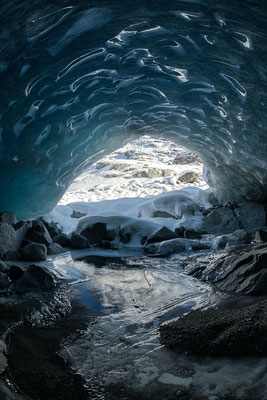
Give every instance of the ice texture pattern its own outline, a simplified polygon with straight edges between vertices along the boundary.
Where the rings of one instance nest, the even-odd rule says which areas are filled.
[[[266,100],[266,4],[261,1],[222,0],[176,1],[149,0],[123,1],[112,0],[66,2],[11,0],[0,4],[0,15],[3,16],[0,31],[0,77],[1,87],[0,110],[0,210],[10,210],[20,218],[29,218],[49,212],[57,203],[72,182],[89,165],[122,146],[130,138],[148,135],[172,141],[196,152],[204,163],[206,180],[220,201],[265,201],[267,196],[267,144],[265,104]]]

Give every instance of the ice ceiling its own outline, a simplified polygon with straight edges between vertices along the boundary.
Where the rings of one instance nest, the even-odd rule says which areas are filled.
[[[78,0],[71,3],[66,1],[48,2],[21,0],[11,0],[0,4],[0,15],[4,17],[0,30],[0,77],[1,87],[0,110],[0,163],[1,169],[0,192],[0,209],[13,211],[21,218],[39,215],[51,210],[77,175],[89,164],[122,145],[124,141],[132,136],[147,134],[165,137],[196,151],[206,165],[207,179],[220,201],[264,201],[267,196],[267,143],[265,106],[266,98],[266,5],[261,1],[193,0],[153,1],[92,1]]]

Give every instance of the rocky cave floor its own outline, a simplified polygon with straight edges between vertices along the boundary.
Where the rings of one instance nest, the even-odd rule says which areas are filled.
[[[58,225],[42,218],[31,221],[17,221],[15,215],[4,211],[0,216],[0,314],[0,370],[1,376],[0,393],[2,399],[59,399],[90,398],[90,389],[57,353],[62,343],[80,335],[95,318],[88,316],[80,303],[76,301],[71,288],[65,281],[51,270],[37,264],[51,255],[55,256],[70,249],[85,249],[93,246],[113,250],[115,235],[125,246],[130,240],[130,233],[109,231],[106,224],[102,222],[88,224],[82,231],[77,230],[70,235],[63,234]],[[266,297],[267,279],[267,240],[266,209],[265,205],[257,205],[262,210],[262,219],[255,222],[252,205],[247,213],[239,213],[246,222],[245,229],[237,229],[222,235],[219,231],[213,234],[213,241],[217,247],[208,246],[212,239],[204,240],[206,232],[181,228],[174,231],[164,227],[147,237],[142,238],[141,243],[145,257],[167,257],[172,253],[188,254],[184,257],[183,268],[186,273],[212,286],[214,291],[225,293],[221,302],[202,309],[194,310],[174,320],[168,321],[161,325],[159,331],[162,344],[180,354],[219,357],[267,356],[267,301]],[[103,399],[121,399],[130,400],[141,399],[140,393],[129,392],[123,386],[108,387]],[[238,205],[228,205],[221,210],[233,211],[238,214]],[[176,398],[192,399],[186,391]],[[79,219],[84,216],[75,210],[72,217]],[[230,223],[221,218],[219,226]],[[191,252],[186,253],[189,244]],[[221,397],[225,400],[232,397]]]

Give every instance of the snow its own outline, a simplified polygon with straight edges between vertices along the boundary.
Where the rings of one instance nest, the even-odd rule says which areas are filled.
[[[141,237],[152,233],[163,226],[173,229],[192,216],[192,209],[196,215],[197,210],[210,207],[208,187],[201,177],[202,165],[197,155],[190,151],[169,141],[145,136],[125,144],[120,150],[116,151],[97,162],[76,179],[51,213],[46,217],[48,221],[52,220],[60,225],[65,233],[69,234],[76,229],[79,219],[71,217],[73,210],[79,211],[87,217],[95,217],[95,222],[100,221],[101,217],[112,217],[108,223],[114,227],[130,225],[132,231],[136,232],[134,244],[140,243]],[[197,176],[197,180],[193,182],[186,182],[186,179],[180,180],[181,176],[188,177],[189,181]],[[192,222],[186,224],[192,226]]]

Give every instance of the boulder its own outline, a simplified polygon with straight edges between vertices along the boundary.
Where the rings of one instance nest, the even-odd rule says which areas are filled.
[[[124,244],[128,244],[131,240],[131,233],[126,231],[123,229],[119,231],[119,235],[120,241]]]
[[[57,243],[63,247],[71,247],[71,242],[67,235],[62,233],[58,235],[53,238],[53,240],[56,244]]]
[[[57,243],[51,243],[47,248],[47,254],[50,255],[54,255],[59,254],[63,252],[64,252],[64,250],[62,246]]]
[[[20,221],[14,225],[14,228],[16,232],[17,247],[20,248],[22,245],[22,243],[27,233],[32,226],[32,223],[30,222]]]
[[[167,256],[181,252],[187,250],[193,250],[195,251],[210,248],[209,244],[195,240],[191,240],[183,238],[177,238],[175,239],[169,240],[158,243],[154,243],[147,245],[144,249],[147,254],[163,257],[163,256]]]
[[[73,232],[71,239],[71,248],[74,249],[82,249],[89,248],[90,246],[89,241],[84,237],[80,235],[75,232]]]
[[[217,288],[223,291],[254,295],[266,295],[267,291],[267,247],[262,248],[257,248],[237,254],[230,255],[224,258],[223,262],[219,261],[219,265],[217,265],[222,271],[218,278],[213,281]],[[215,264],[214,268],[216,268]]]
[[[242,224],[239,221],[235,216],[232,209],[224,207],[219,207],[212,210],[208,215],[203,217],[201,223],[197,228],[201,231],[210,234],[220,235],[221,234],[227,234],[243,228]]]
[[[146,244],[155,243],[164,241],[174,239],[178,236],[175,235],[175,233],[165,226],[164,226],[148,237],[147,240]]]
[[[51,242],[52,244],[52,239],[47,229],[43,223],[42,221],[38,220],[32,222],[32,227],[28,230],[26,234],[25,239],[30,241],[48,246]]]
[[[184,237],[184,233],[185,229],[183,226],[179,226],[181,227],[176,228],[174,232],[177,238],[182,238]]]
[[[191,354],[203,356],[227,356],[231,357],[250,356],[267,356],[267,300],[263,300],[255,303],[239,305],[229,304],[205,310],[195,310],[175,320],[165,323],[160,326],[160,335],[161,343],[167,347],[173,349],[180,354]]]
[[[74,210],[73,211],[71,217],[74,218],[78,219],[86,215],[85,213],[82,213],[78,211]]]
[[[14,289],[20,292],[24,292],[38,290],[51,290],[57,286],[55,278],[50,271],[42,267],[35,265],[30,265],[28,269],[24,273],[22,277],[16,281],[14,285]]]
[[[184,232],[184,237],[188,239],[200,239],[202,235],[201,232],[197,231],[193,229],[185,229]]]
[[[24,270],[23,268],[19,266],[14,265],[12,266],[11,266],[8,272],[8,275],[12,282],[13,282],[19,279],[23,276],[24,272]]]
[[[85,228],[80,234],[86,238],[89,242],[89,243],[97,246],[101,246],[104,240],[105,241],[113,241],[116,235],[115,231],[111,230],[107,230],[106,225],[106,224],[101,222],[97,222]]]
[[[17,220],[16,216],[13,214],[9,212],[5,211],[6,212],[1,212],[0,215],[0,223],[3,222],[11,225],[16,224]]]
[[[220,236],[219,236],[213,240],[213,245],[212,247],[216,250],[227,249],[231,247],[239,246],[239,247],[245,244],[247,244],[251,242],[251,238],[249,234],[244,230],[238,230],[234,232],[233,233]]]
[[[13,251],[8,251],[5,253],[4,254],[2,258],[4,259],[2,260],[9,261],[17,261],[21,260],[21,254],[17,251],[11,250]]]
[[[19,250],[19,245],[17,241],[16,231],[15,230],[12,225],[9,224],[1,221],[0,226],[0,256],[1,258],[6,251]]]
[[[46,260],[47,256],[47,249],[45,245],[44,244],[36,243],[31,243],[27,245],[21,250],[22,258],[27,261],[42,261]]]
[[[54,222],[53,221],[49,222],[45,221],[44,219],[40,219],[43,224],[44,224],[50,235],[52,239],[61,233],[61,230],[58,225]]]
[[[181,173],[181,174],[178,178],[178,182],[187,183],[194,183],[198,181],[199,175],[197,172],[193,171],[185,171]]]
[[[247,295],[266,295],[267,289],[267,243],[255,246],[245,246],[207,255],[201,255],[193,259],[189,259],[184,264],[184,268],[189,274],[202,280],[213,284],[218,289],[226,292]]]

